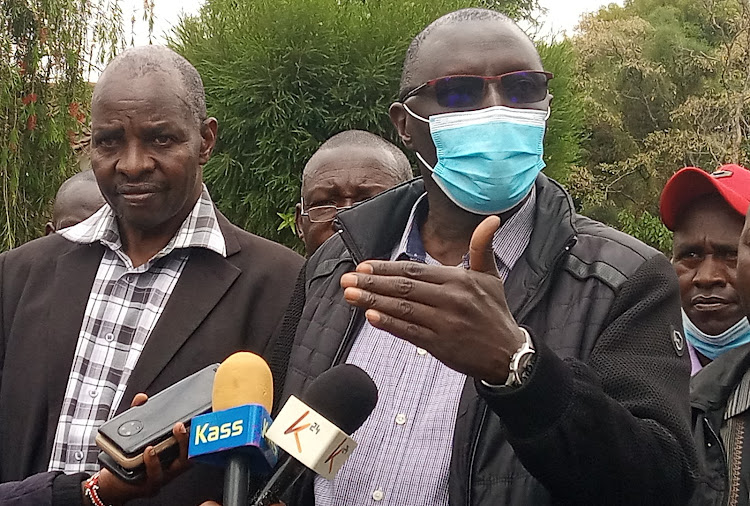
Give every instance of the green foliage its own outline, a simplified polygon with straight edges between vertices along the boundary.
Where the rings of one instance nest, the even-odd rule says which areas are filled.
[[[219,119],[219,140],[215,154],[203,172],[216,204],[233,222],[253,232],[294,247],[299,246],[289,218],[299,197],[301,172],[307,160],[326,138],[345,129],[364,129],[398,142],[386,112],[397,95],[404,54],[411,39],[433,20],[452,10],[481,3],[467,0],[384,0],[363,2],[359,0],[257,0],[245,3],[234,0],[208,0],[198,16],[182,19],[169,43],[197,67],[204,80],[210,114]],[[556,178],[566,179],[566,166],[579,159],[578,146],[583,117],[574,86],[575,56],[569,43],[540,46],[547,67],[557,75],[551,86],[556,98],[546,148],[549,170]],[[492,3],[517,17],[528,17],[536,1],[505,1]]]
[[[548,121],[548,133],[545,138],[545,161],[547,165],[544,173],[564,184],[568,183],[571,167],[580,162],[582,134],[584,127],[585,116],[581,91],[577,84],[576,65],[576,56],[572,43],[566,40],[559,43],[542,43],[537,44],[545,69],[556,75],[550,82],[550,92],[553,96],[550,117]]]
[[[621,210],[617,217],[620,230],[639,239],[662,252],[667,256],[671,256],[672,244],[672,233],[665,227],[660,218],[646,211],[637,216],[626,210]]]
[[[90,88],[84,76],[90,67],[114,54],[121,35],[119,9],[115,0],[105,11],[103,4],[90,0],[0,0],[0,251],[11,248],[42,234],[44,222],[49,218],[50,205],[61,182],[76,171],[77,165],[72,155],[71,142],[79,136],[87,119],[85,112],[90,95]]]
[[[658,215],[659,196],[666,180],[682,166],[698,166],[710,171],[725,163],[747,164],[750,160],[750,40],[750,7],[745,0],[627,0],[624,7],[611,6],[583,19],[580,34],[573,42],[579,55],[579,76],[584,96],[586,134],[583,161],[570,179],[572,193],[584,213],[625,230],[661,249],[668,243],[651,218]]]

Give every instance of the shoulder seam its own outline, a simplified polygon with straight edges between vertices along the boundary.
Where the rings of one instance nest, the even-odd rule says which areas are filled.
[[[601,261],[596,261],[588,264],[578,257],[571,253],[567,257],[565,263],[566,270],[579,280],[581,280],[593,277],[601,281],[610,287],[613,291],[617,291],[620,287],[628,281],[628,277],[614,266],[608,263]]]

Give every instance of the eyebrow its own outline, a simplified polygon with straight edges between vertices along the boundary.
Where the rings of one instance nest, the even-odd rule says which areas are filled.
[[[113,125],[114,126],[106,126],[94,127],[92,130],[92,138],[96,139],[103,136],[119,135],[123,133],[124,129],[121,125],[117,126]]]

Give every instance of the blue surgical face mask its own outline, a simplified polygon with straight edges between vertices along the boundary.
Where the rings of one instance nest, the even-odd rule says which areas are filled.
[[[403,103],[406,111],[416,119],[429,123],[432,140],[436,148],[437,163],[433,169],[417,151],[416,156],[433,174],[434,181],[456,205],[470,212],[483,215],[498,214],[513,208],[529,194],[539,173],[545,166],[543,159],[543,142],[549,110],[519,109],[497,106],[471,111],[430,115],[429,120],[415,114]]]
[[[720,334],[715,336],[708,335],[696,327],[683,310],[682,315],[683,325],[685,332],[687,341],[699,352],[706,357],[712,360],[716,358],[723,353],[734,348],[750,343],[750,322],[748,322],[748,318],[744,317],[734,325]]]

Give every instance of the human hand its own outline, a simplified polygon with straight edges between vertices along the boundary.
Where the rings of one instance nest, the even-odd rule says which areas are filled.
[[[432,355],[452,369],[493,384],[504,384],[508,375],[510,358],[523,344],[525,337],[507,306],[503,283],[499,277],[492,245],[493,235],[500,225],[500,217],[490,216],[478,225],[471,237],[469,255],[470,270],[455,267],[435,266],[403,261],[366,261],[358,265],[355,272],[344,274],[340,281],[346,301],[355,306],[365,309],[365,315],[370,324],[429,351]]]
[[[188,436],[186,428],[183,423],[176,423],[171,432],[176,440],[179,447],[179,456],[166,469],[162,468],[161,462],[152,445],[144,449],[145,479],[136,483],[128,483],[120,479],[106,468],[102,469],[99,474],[99,495],[104,503],[116,505],[121,504],[135,498],[153,496],[166,484],[187,469],[190,464],[187,458],[188,444]],[[142,405],[149,399],[145,393],[137,393],[131,403],[131,407]]]

